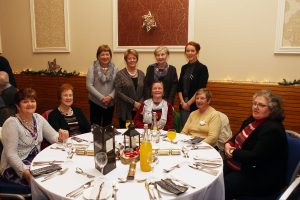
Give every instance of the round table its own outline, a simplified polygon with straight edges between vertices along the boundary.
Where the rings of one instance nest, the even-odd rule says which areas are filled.
[[[216,176],[204,172],[196,169],[191,168],[188,164],[194,162],[194,158],[198,158],[210,160],[217,160],[221,161],[221,156],[213,147],[203,142],[199,145],[208,147],[189,151],[189,158],[186,158],[182,155],[162,156],[158,156],[159,162],[154,169],[154,173],[150,172],[142,172],[140,169],[140,163],[137,162],[136,167],[135,180],[129,181],[125,183],[118,183],[117,200],[134,199],[141,200],[149,198],[144,182],[136,181],[150,177],[158,180],[164,178],[170,177],[179,179],[197,188],[194,189],[189,187],[187,191],[179,195],[165,193],[161,189],[162,199],[174,199],[209,200],[214,199],[223,200],[225,196],[224,184],[222,166],[215,168],[218,172]],[[61,166],[68,169],[66,173],[43,182],[43,176],[32,179],[32,199],[42,199],[46,196],[50,199],[69,199],[65,195],[79,187],[91,179],[81,174],[75,172],[76,167],[80,167],[85,171],[98,177],[103,176],[95,167],[94,156],[77,155],[75,154],[72,159],[67,159],[67,152],[59,149],[53,149],[60,144],[52,144],[37,155],[32,162],[56,160],[64,161]],[[108,180],[109,184],[115,183],[119,177],[126,177],[128,172],[129,166],[117,161],[115,169],[103,177]],[[158,144],[154,144],[154,148],[167,149],[181,149],[183,145],[188,144],[180,141],[191,138],[183,134],[177,134],[175,141],[179,142],[175,144],[163,140]],[[86,140],[93,141],[93,137],[92,133],[88,133],[77,136]],[[181,162],[180,167],[168,173],[164,173],[163,169],[169,168]],[[118,135],[115,142],[122,142],[124,136]],[[83,194],[75,199],[85,199]],[[93,149],[92,141],[88,149]],[[126,130],[120,129],[119,131],[123,133]],[[39,167],[31,166],[32,170]]]

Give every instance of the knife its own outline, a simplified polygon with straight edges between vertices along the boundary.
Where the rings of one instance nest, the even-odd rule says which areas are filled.
[[[100,200],[100,197],[101,193],[104,183],[105,182],[102,182],[99,187],[99,191],[97,196],[96,199],[96,200]]]
[[[76,195],[80,194],[84,189],[89,188],[94,180],[94,179],[91,180],[85,183],[78,188],[67,194],[66,197],[74,197]]]

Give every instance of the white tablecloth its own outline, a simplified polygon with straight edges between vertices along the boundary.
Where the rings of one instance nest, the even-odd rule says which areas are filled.
[[[204,149],[194,150],[189,151],[189,158],[185,158],[181,155],[173,156],[159,156],[159,163],[155,166],[154,173],[149,172],[145,173],[140,170],[139,161],[136,166],[136,171],[135,178],[140,179],[153,176],[158,179],[164,178],[171,176],[182,180],[196,187],[195,189],[190,188],[184,193],[177,196],[172,194],[162,193],[162,199],[207,200],[223,200],[225,195],[222,166],[216,168],[218,171],[218,175],[214,176],[201,171],[190,168],[186,163],[188,162],[192,162],[195,156],[205,159],[221,159],[220,155],[213,147]],[[85,171],[96,176],[102,176],[100,172],[95,169],[94,158],[93,156],[88,156],[74,155],[71,160],[66,158],[67,157],[66,152],[48,147],[38,154],[33,161],[66,160],[62,165],[64,169],[67,166],[68,170],[64,175],[58,176],[44,182],[40,182],[44,177],[33,178],[32,183],[32,199],[42,199],[46,196],[50,199],[56,200],[63,199],[67,199],[66,194],[72,191],[88,181],[90,179],[82,175],[74,172],[76,167],[80,167]],[[118,190],[117,194],[118,200],[127,199],[136,199],[138,200],[149,199],[147,191],[145,188],[144,183],[139,183],[136,181],[129,181],[126,183],[118,183]],[[118,177],[126,177],[128,172],[129,165],[124,165],[119,161],[117,161],[117,167],[105,176],[109,184],[117,181]],[[163,141],[154,147],[163,148],[180,148],[183,143],[173,144]],[[169,173],[164,173],[162,169],[167,168],[182,162],[181,167],[176,169]],[[79,136],[92,142],[93,137],[91,133],[87,133]],[[175,141],[187,138],[187,136],[178,133]],[[115,140],[122,140],[123,136],[118,136]],[[76,199],[85,199],[83,194]],[[203,146],[209,146],[208,144],[202,143]],[[53,143],[52,147],[59,145]],[[93,142],[90,147],[93,148]]]

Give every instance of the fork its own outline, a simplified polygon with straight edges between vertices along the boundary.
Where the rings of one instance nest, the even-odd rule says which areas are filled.
[[[56,176],[65,174],[68,169],[69,168],[64,168],[66,169],[62,169],[58,171],[55,171],[55,172],[48,175],[44,177],[44,178],[41,182],[47,181],[48,180]]]

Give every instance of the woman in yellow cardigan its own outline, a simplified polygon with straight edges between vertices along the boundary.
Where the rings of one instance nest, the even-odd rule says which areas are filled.
[[[219,114],[214,108],[210,106],[211,99],[212,95],[210,91],[206,88],[202,88],[197,91],[195,95],[195,99],[196,105],[198,109],[192,112],[190,115],[181,132],[187,134],[194,135],[192,136],[197,136],[204,139],[203,141],[211,145],[212,146],[216,146],[216,145],[219,135],[221,127],[221,122]]]

